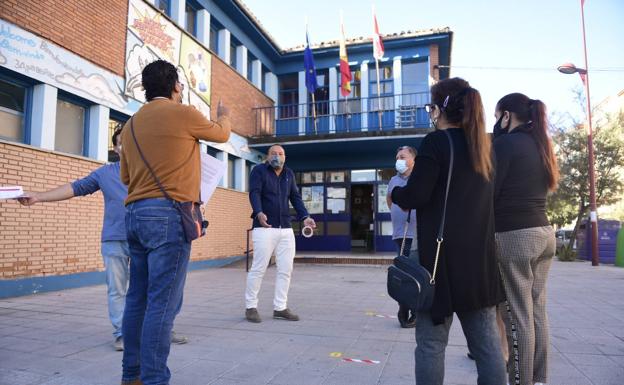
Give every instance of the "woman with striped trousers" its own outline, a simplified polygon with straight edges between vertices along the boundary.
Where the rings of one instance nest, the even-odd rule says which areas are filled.
[[[504,314],[510,351],[508,370],[510,384],[530,385],[547,382],[549,341],[548,320],[546,312],[546,281],[555,251],[555,235],[546,215],[546,198],[548,193],[556,188],[559,175],[556,159],[548,133],[548,125],[545,104],[519,93],[505,95],[497,104],[495,115],[497,120],[494,130],[494,146],[496,157],[496,171],[494,196],[495,234],[499,263],[509,305],[511,311]],[[516,328],[517,348],[513,345],[511,323]]]

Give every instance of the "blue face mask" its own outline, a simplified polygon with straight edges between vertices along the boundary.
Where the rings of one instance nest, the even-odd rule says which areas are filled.
[[[284,163],[282,159],[279,156],[275,155],[269,159],[269,163],[274,169],[278,169],[282,167]]]
[[[401,174],[405,173],[406,172],[408,168],[406,160],[400,159],[398,160],[396,160],[395,167],[396,170]]]

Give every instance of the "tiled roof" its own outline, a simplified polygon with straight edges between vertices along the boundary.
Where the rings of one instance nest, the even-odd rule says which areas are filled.
[[[382,40],[385,41],[415,37],[426,36],[443,33],[450,33],[451,31],[449,27],[445,27],[443,28],[436,28],[414,31],[403,31],[399,33],[394,33],[382,35]],[[368,36],[366,37],[361,36],[356,38],[346,39],[346,44],[348,45],[372,43],[372,37]],[[339,46],[339,40],[334,40],[330,41],[327,41],[316,44],[311,44],[312,49],[336,47]],[[285,53],[301,51],[305,49],[305,45],[301,45],[283,50],[282,53]]]
[[[276,49],[279,52],[283,54],[286,53],[302,51],[305,49],[305,45],[299,45],[294,47],[283,49],[281,48],[273,36],[264,28],[259,20],[252,12],[242,0],[233,0],[237,5],[243,11],[265,36]],[[382,35],[382,40],[386,41],[391,40],[432,35],[452,32],[448,26],[443,28],[435,28],[413,31],[403,31],[399,33],[394,33]],[[346,39],[346,45],[363,44],[372,42],[372,37],[369,36],[365,37],[361,36],[356,38]],[[333,40],[310,45],[312,49],[336,47],[339,46],[339,40]]]

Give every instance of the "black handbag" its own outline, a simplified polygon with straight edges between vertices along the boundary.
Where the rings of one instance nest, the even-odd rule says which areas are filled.
[[[449,189],[451,181],[454,159],[454,153],[452,141],[449,133],[445,130],[443,130],[447,137],[450,147],[450,158],[444,202],[438,235],[436,240],[437,244],[434,266],[432,275],[425,267],[423,267],[417,259],[404,256],[404,249],[408,226],[410,222],[411,210],[408,213],[400,255],[394,259],[393,264],[388,268],[387,279],[387,286],[388,294],[400,304],[405,306],[414,311],[427,311],[431,309],[433,302],[435,290],[435,280],[441,247],[444,240],[443,236],[447,204]]]
[[[159,188],[162,192],[166,199],[170,200],[181,216],[181,221],[186,241],[190,242],[205,235],[209,222],[203,218],[203,217],[200,205],[196,202],[180,202],[173,200],[169,194],[166,191],[142,152],[137,140],[136,137],[133,124],[133,116],[130,120],[131,131],[134,141],[140,156],[147,167]]]

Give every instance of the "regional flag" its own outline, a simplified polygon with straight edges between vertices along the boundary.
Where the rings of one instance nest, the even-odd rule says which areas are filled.
[[[384,47],[382,39],[380,34],[374,7],[373,8],[373,26],[374,30],[372,38],[373,40],[373,47],[374,55],[375,59],[380,60],[383,58],[384,52]]]
[[[309,93],[314,93],[318,86],[316,73],[313,56],[312,52],[310,48],[309,39],[307,29],[306,31],[306,47],[304,51],[304,59],[305,77],[305,81],[306,87]]]
[[[350,84],[352,77],[349,65],[346,48],[346,43],[344,31],[344,26],[341,19],[341,36],[339,53],[340,59],[341,86],[341,93],[344,97],[348,96],[351,92],[351,84]]]

